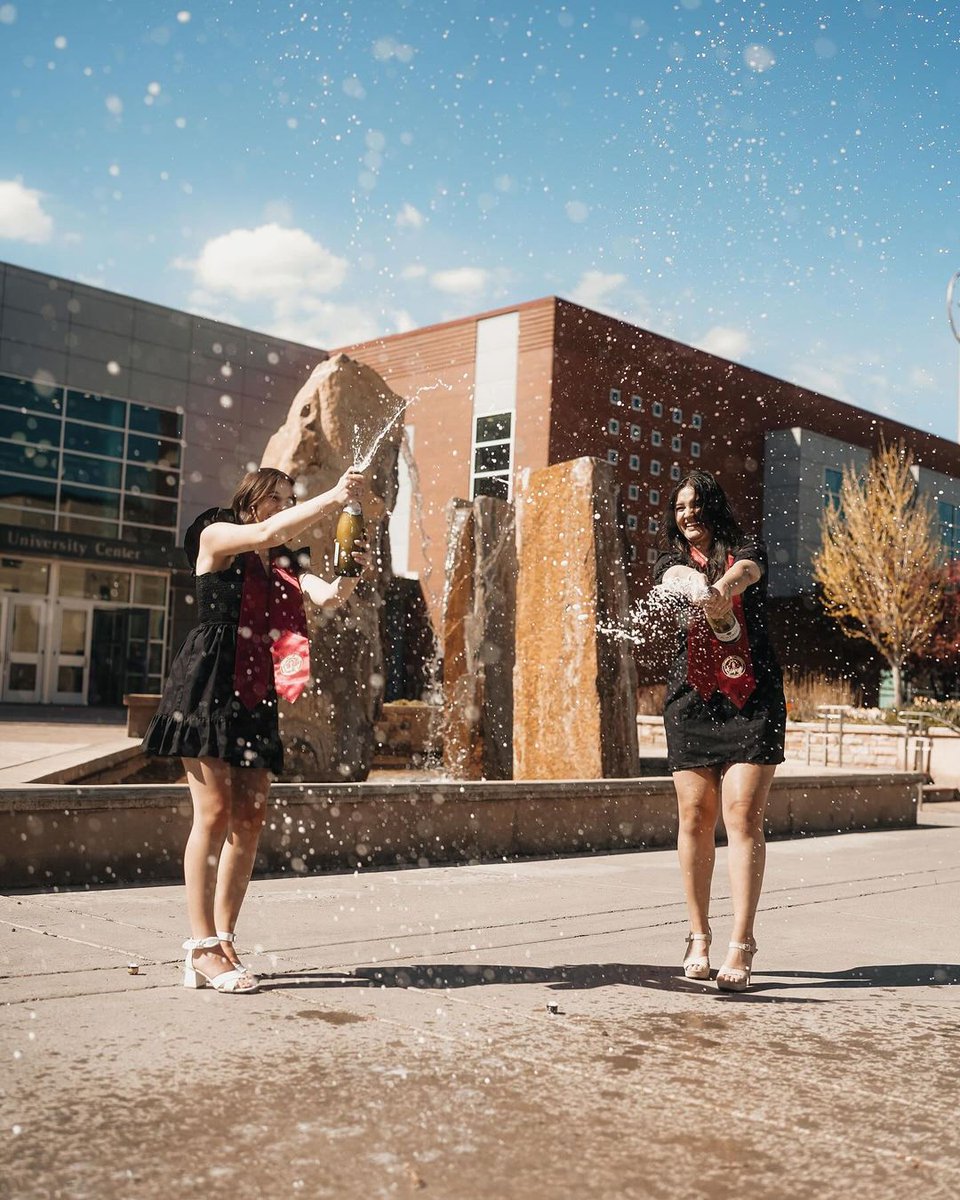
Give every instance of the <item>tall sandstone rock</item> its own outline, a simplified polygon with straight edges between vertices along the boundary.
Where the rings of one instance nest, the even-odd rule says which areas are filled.
[[[390,578],[390,556],[386,520],[397,496],[397,465],[405,403],[373,369],[340,353],[319,365],[296,395],[284,424],[269,440],[260,465],[276,467],[295,478],[308,497],[329,489],[349,466],[368,454],[380,434],[393,422],[373,456],[367,475],[371,487],[363,505],[368,537],[379,565],[376,581],[362,583],[347,605],[329,614],[307,603],[311,651],[311,670],[315,685],[293,704],[281,703],[281,730],[285,744],[285,777],[324,782],[365,780],[374,754],[374,721],[383,697],[384,673],[379,614]],[[297,540],[296,546],[309,546],[314,571],[326,578],[333,578],[332,550],[338,512],[320,520]]]
[[[612,468],[596,459],[581,458],[522,475],[517,503],[518,576],[514,681],[514,778],[519,779],[584,779],[637,776],[639,770],[636,713],[637,674],[629,644],[609,631],[622,627],[628,614],[629,600],[617,519],[617,485]]]

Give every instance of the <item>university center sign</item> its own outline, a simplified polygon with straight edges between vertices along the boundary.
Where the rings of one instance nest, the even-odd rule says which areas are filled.
[[[153,542],[133,543],[81,534],[26,529],[16,526],[0,525],[0,554],[36,556],[79,559],[134,567],[138,566],[171,568],[181,565],[176,545],[159,540]]]

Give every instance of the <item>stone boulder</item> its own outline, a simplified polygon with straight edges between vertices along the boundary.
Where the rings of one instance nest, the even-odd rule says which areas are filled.
[[[522,474],[516,503],[518,560],[514,684],[514,778],[527,780],[632,777],[639,773],[636,715],[637,674],[629,643],[615,634],[627,621],[629,599],[618,520],[618,486],[612,467],[596,459],[583,458]]]
[[[368,537],[379,567],[376,581],[362,583],[347,605],[329,614],[307,604],[314,686],[292,704],[281,702],[281,730],[286,752],[286,776],[326,782],[364,780],[368,775],[375,751],[374,724],[383,697],[384,675],[379,613],[390,581],[390,554],[386,520],[395,503],[397,488],[397,464],[406,402],[371,368],[340,353],[317,366],[292,402],[286,421],[267,443],[260,465],[275,467],[292,476],[305,497],[316,495],[332,487],[346,468],[370,456],[369,491],[363,505]],[[338,512],[322,518],[297,540],[296,546],[309,546],[314,572],[332,579],[332,550]]]

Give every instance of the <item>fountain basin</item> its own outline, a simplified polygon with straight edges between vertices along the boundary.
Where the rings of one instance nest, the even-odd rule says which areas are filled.
[[[422,865],[644,849],[676,845],[676,803],[672,780],[664,775],[644,778],[564,781],[455,782],[410,778],[354,784],[275,784],[256,870],[300,874],[374,866]],[[191,808],[188,790],[183,784],[101,785],[80,786],[26,786],[0,790],[0,888],[55,888],[181,880],[181,854],[189,830]],[[782,837],[915,826],[918,786],[926,777],[914,772],[834,772],[782,775],[774,780],[767,812],[767,835]]]

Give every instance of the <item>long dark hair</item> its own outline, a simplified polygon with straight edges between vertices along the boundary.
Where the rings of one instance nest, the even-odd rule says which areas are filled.
[[[710,472],[694,468],[681,478],[671,492],[667,504],[661,535],[662,548],[679,554],[690,560],[690,545],[679,529],[676,518],[676,503],[679,492],[686,487],[692,487],[699,505],[701,521],[711,530],[712,544],[708,558],[707,577],[712,583],[726,571],[728,555],[737,551],[745,541],[745,534],[734,513],[724,490]]]
[[[272,493],[280,482],[285,482],[293,486],[295,482],[290,476],[276,468],[262,467],[246,474],[238,484],[231,502],[231,508],[238,523],[250,523],[254,521],[253,511],[264,498]]]

